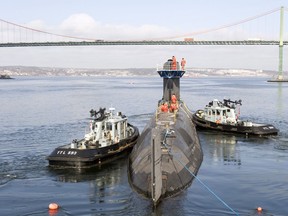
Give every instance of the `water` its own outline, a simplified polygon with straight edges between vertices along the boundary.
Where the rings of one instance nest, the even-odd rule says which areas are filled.
[[[20,77],[13,80],[0,80],[0,96],[1,100],[0,113],[0,215],[40,215],[177,215],[234,215],[231,211],[196,180],[190,187],[178,196],[164,200],[155,210],[148,200],[135,193],[130,187],[127,180],[127,162],[125,158],[103,167],[85,171],[69,170],[54,170],[47,167],[48,163],[45,159],[57,146],[68,143],[74,139],[83,137],[88,122],[89,110],[112,106],[127,115],[131,123],[137,125],[141,131],[155,110],[157,102],[162,96],[162,80],[158,78],[109,78],[83,77]],[[287,202],[288,186],[288,113],[288,83],[268,83],[265,78],[225,78],[182,78],[181,83],[181,96],[191,110],[199,109],[215,98],[242,99],[241,118],[260,122],[269,122],[281,130],[279,136],[271,138],[260,138],[201,131],[199,135],[204,154],[204,158],[198,177],[216,194],[240,215],[288,215]],[[56,213],[47,211],[50,202],[57,202],[61,207]],[[262,214],[257,213],[256,209],[260,205],[264,210]]]

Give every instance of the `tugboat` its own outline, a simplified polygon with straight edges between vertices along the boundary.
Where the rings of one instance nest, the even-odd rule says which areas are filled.
[[[194,125],[192,121],[192,114],[182,100],[180,100],[180,78],[184,75],[185,71],[179,69],[179,63],[174,68],[172,60],[168,60],[164,65],[162,70],[158,70],[159,75],[163,78],[163,98],[159,101],[155,113],[143,130],[129,157],[128,166],[128,177],[131,187],[137,192],[145,197],[151,199],[155,207],[162,199],[172,196],[175,196],[185,189],[190,186],[198,171],[202,162],[203,158],[202,148]]]
[[[193,114],[193,121],[197,127],[207,129],[229,132],[246,134],[247,135],[267,136],[268,135],[277,135],[279,131],[274,126],[270,124],[258,123],[254,123],[250,121],[246,120],[240,120],[239,112],[237,113],[236,109],[243,104],[241,100],[232,101],[229,99],[224,99],[223,102],[216,99],[212,100],[204,109],[198,110]]]
[[[13,78],[6,74],[0,74],[0,79],[13,79]]]
[[[89,133],[85,134],[84,138],[80,140],[74,139],[71,143],[56,148],[47,158],[49,162],[49,166],[54,167],[87,168],[107,163],[118,158],[123,154],[131,151],[139,136],[138,128],[128,123],[128,118],[120,112],[114,114],[115,109],[111,107],[107,113],[105,108],[100,108],[99,111],[91,110],[90,112],[92,119],[90,123]]]

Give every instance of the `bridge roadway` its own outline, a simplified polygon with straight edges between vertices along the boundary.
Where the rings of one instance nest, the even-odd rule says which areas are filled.
[[[66,42],[16,42],[0,43],[0,47],[24,47],[47,46],[105,46],[128,45],[181,45],[237,45],[279,45],[279,41],[275,41],[253,40],[246,40],[242,41],[238,40],[232,41],[144,41],[146,40],[140,41],[107,41],[98,40],[94,41],[86,41],[76,42],[77,41]],[[288,45],[288,41],[283,41],[283,45]]]

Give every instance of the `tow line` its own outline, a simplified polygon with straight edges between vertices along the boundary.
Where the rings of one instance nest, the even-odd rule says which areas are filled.
[[[233,213],[238,216],[240,215],[235,211],[223,200],[214,192],[199,178],[184,164],[183,163],[182,161],[177,158],[177,156],[172,153],[170,147],[169,149],[166,143],[165,144],[166,138],[171,132],[170,132],[167,130],[164,136],[163,144],[168,151],[169,154],[175,158],[176,158],[177,161],[199,182],[213,195],[225,206]]]

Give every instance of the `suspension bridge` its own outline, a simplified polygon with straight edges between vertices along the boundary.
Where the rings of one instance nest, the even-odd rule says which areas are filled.
[[[212,46],[225,46],[229,45],[238,46],[256,46],[260,45],[265,46],[270,45],[279,46],[279,64],[277,81],[287,81],[283,79],[283,46],[288,45],[288,40],[284,40],[284,28],[284,13],[288,11],[285,7],[280,7],[256,16],[250,17],[240,21],[217,27],[180,35],[175,35],[159,39],[151,39],[136,40],[100,39],[92,37],[86,38],[88,37],[74,36],[49,32],[51,31],[42,30],[0,19],[0,47],[33,47],[40,46],[44,47],[51,46],[96,46],[141,45],[149,46],[154,45],[180,45],[184,46],[189,45],[201,46],[205,45]],[[214,39],[217,37],[206,39],[202,35],[209,35],[209,34],[237,27],[236,31],[233,35],[235,36],[239,30],[239,26],[259,19],[265,17],[265,18],[273,14],[280,14],[280,20],[277,32],[277,37],[275,34],[269,38],[262,35],[260,37],[254,36],[247,38],[247,34],[240,34],[244,36],[240,38],[238,33],[237,39],[226,39],[221,33],[221,39]],[[270,28],[266,31],[270,33]],[[273,24],[274,28],[278,25]]]

